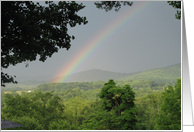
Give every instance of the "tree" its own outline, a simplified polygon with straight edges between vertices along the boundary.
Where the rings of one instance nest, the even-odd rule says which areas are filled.
[[[11,118],[11,121],[13,121],[23,125],[22,127],[10,128],[4,129],[7,130],[44,130],[43,125],[42,127],[41,123],[37,122],[37,120],[33,117],[25,116],[19,117],[15,116]]]
[[[120,10],[122,3],[125,7],[125,5],[132,6],[133,2],[125,1],[103,1],[99,2],[97,2],[93,3],[95,4],[97,8],[101,9],[105,9],[105,11],[109,11],[113,9],[111,8],[115,8],[115,11],[119,11],[119,8]]]
[[[107,111],[103,109],[102,110],[101,104],[102,106],[102,100],[100,99],[96,99],[96,100],[91,102],[89,109],[87,109],[87,115],[85,117],[85,121],[84,119],[82,126],[81,124],[81,129],[84,130],[118,130],[117,125],[118,127],[120,123],[120,119],[115,115],[114,111]]]
[[[154,130],[155,125],[155,121],[156,115],[160,113],[160,109],[159,108],[161,104],[162,100],[161,97],[161,93],[154,93],[156,92],[149,94],[145,96],[137,98],[135,102],[136,105],[138,109],[138,113],[137,117],[138,123],[136,125],[136,129],[139,130]]]
[[[64,111],[64,106],[61,102],[61,98],[59,96],[55,96],[54,97],[53,92],[45,92],[45,93],[38,91],[39,92],[32,93],[32,99],[31,97],[32,102],[31,109],[33,109],[34,115],[35,118],[41,123],[44,128],[44,129],[48,129],[51,122],[57,122],[65,118],[64,117],[63,115],[62,115]]]
[[[4,105],[5,105],[2,109],[2,117],[5,119],[11,120],[12,119],[16,119],[19,121],[23,119],[22,117],[26,117],[25,119],[26,121],[30,119],[28,118],[33,118],[38,122],[39,122],[44,129],[49,129],[49,125],[53,122],[59,123],[58,122],[63,119],[64,119],[63,113],[64,111],[64,105],[60,103],[61,99],[57,96],[53,96],[53,93],[51,92],[47,92],[43,93],[43,92],[38,91],[36,92],[26,93],[25,95],[21,96],[19,95],[13,96],[9,94],[6,94],[5,97]],[[28,126],[28,128],[31,128],[32,127]],[[27,123],[25,124],[27,124],[30,125]]]
[[[165,86],[164,92],[162,94],[162,98],[163,102],[160,109],[161,109],[161,113],[158,114],[156,120],[155,119],[156,124],[155,128],[158,130],[180,130],[181,128],[181,79],[177,79],[177,82],[173,89],[173,87],[169,85],[167,89]]]
[[[98,9],[105,9],[106,12],[112,10],[114,7],[115,9],[115,11],[119,11],[120,7],[121,9],[122,3],[125,7],[125,5],[132,6],[133,2],[125,1],[102,1],[100,2],[96,2],[94,3]],[[167,3],[177,9],[181,9],[181,1],[167,1]],[[175,14],[175,18],[180,20],[181,16],[181,11],[177,10],[177,14]]]
[[[99,110],[95,111],[86,117],[86,121],[85,119],[84,121],[81,127],[82,127],[82,130],[118,130],[118,126],[120,125],[120,121],[118,117],[112,112],[104,111],[101,109],[97,109]]]
[[[130,129],[131,130],[135,129],[135,127],[137,120],[136,118],[137,112],[134,101],[135,101],[135,94],[130,85],[125,85],[122,89],[121,87],[117,87],[115,82],[112,79],[105,83],[103,88],[102,86],[101,92],[99,94],[99,96],[102,100],[102,108],[105,110],[109,111],[113,111],[117,117],[120,122],[118,126],[116,126],[117,129],[122,130]]]
[[[88,101],[78,96],[74,97],[76,98],[70,99],[68,101],[67,100],[65,105],[66,107],[66,108],[64,112],[65,112],[65,115],[68,121],[69,122],[73,124],[77,124],[75,123],[81,124],[84,119],[86,115],[84,113],[86,105],[87,107],[88,105]]]
[[[177,9],[181,9],[181,1],[168,1],[166,2],[170,4],[168,5],[170,5]],[[177,10],[177,14],[175,14],[175,18],[180,20],[181,16],[181,11]]]
[[[4,101],[4,108],[2,110],[3,116],[5,119],[9,119],[10,117],[17,116],[17,117],[28,116],[32,114],[31,103],[30,99],[27,97],[22,97],[18,94],[14,96],[10,94],[5,94]]]
[[[39,3],[35,3],[31,1],[2,1],[1,4],[1,68],[7,68],[11,65],[16,65],[16,64],[28,61],[35,61],[39,55],[39,60],[44,62],[48,57],[50,57],[61,48],[65,48],[68,50],[71,46],[70,42],[76,37],[70,36],[67,32],[69,27],[67,26],[74,27],[78,24],[84,24],[84,25],[88,22],[85,17],[79,17],[76,13],[85,7],[83,4],[78,4],[73,1],[68,2],[66,1],[61,1],[56,4],[51,1],[46,1],[45,4],[49,5],[45,7],[40,5]],[[9,76],[8,74],[1,72],[1,86],[5,86],[5,83],[17,83],[12,76]],[[25,65],[28,66],[28,63]]]

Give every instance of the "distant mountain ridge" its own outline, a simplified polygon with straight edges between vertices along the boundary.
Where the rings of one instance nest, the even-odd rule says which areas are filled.
[[[82,82],[101,81],[108,81],[109,79],[120,80],[139,80],[143,79],[148,80],[153,80],[157,82],[165,82],[176,81],[176,79],[181,78],[181,63],[180,63],[173,65],[162,68],[157,68],[144,71],[140,72],[130,73],[119,73],[107,71],[96,69],[89,70],[76,73],[70,75],[72,78],[67,82]],[[63,76],[64,77],[54,78],[57,79],[61,79],[65,77]]]
[[[143,71],[131,73],[121,73],[106,71],[97,69],[93,69],[76,73],[70,75],[71,77],[70,76],[71,79],[67,81],[69,82],[88,82],[103,81],[107,81],[110,79],[125,81],[132,80],[143,80],[141,79],[148,80],[152,80],[158,82],[176,82],[176,79],[181,78],[181,63],[179,63],[177,64],[161,68],[157,68]],[[37,77],[25,76],[27,77],[20,78],[16,78],[16,80],[20,83],[16,84],[7,84],[7,86],[13,86],[11,85],[18,86],[23,85],[28,86],[32,86],[30,85],[36,86],[40,84],[49,83],[56,79],[61,79],[65,77],[53,78],[52,80],[50,76],[35,76]]]
[[[102,70],[98,69],[93,69],[89,70],[76,73],[69,75],[67,75],[73,77],[69,80],[67,81],[72,82],[84,82],[99,81],[108,81],[110,79],[117,79],[121,77],[126,77],[133,74],[134,73],[119,73],[107,71]],[[62,77],[54,78],[57,80],[62,80],[60,79],[64,78],[64,76]]]
[[[148,80],[153,80],[157,82],[176,82],[176,78],[177,79],[181,78],[181,63],[180,63],[173,65],[162,68],[160,68],[152,69],[137,73],[127,77],[122,78],[122,77],[118,79],[121,80],[139,80],[143,79]]]

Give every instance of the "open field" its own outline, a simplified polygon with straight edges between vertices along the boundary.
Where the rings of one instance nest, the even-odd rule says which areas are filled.
[[[21,92],[28,92],[26,91],[16,91],[16,94],[17,92],[20,96],[21,94]],[[12,93],[7,91],[6,91],[3,93],[7,94],[8,93]]]

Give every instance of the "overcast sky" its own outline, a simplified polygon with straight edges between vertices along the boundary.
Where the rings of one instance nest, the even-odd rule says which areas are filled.
[[[93,1],[86,1],[82,2],[86,7],[78,13],[81,16],[86,16],[89,24],[83,25],[78,25],[73,28],[69,28],[69,35],[74,35],[76,39],[71,42],[71,48],[67,51],[66,49],[62,49],[44,62],[36,61],[29,63],[29,67],[25,68],[25,63],[19,64],[15,66],[11,66],[7,69],[3,71],[12,75],[16,75],[17,77],[24,76],[38,76],[47,75],[49,78],[56,77],[60,71],[64,70],[72,60],[75,60],[76,55],[90,44],[90,42],[94,42],[94,39],[105,31],[112,24],[131,11],[137,11],[131,16],[121,25],[115,30],[101,42],[97,45],[94,51],[86,56],[83,62],[80,58],[80,62],[71,73],[73,73],[93,69],[98,69],[116,72],[128,73],[169,66],[174,64],[181,63],[181,20],[175,19],[176,10],[165,1],[163,2],[151,2],[142,8],[135,10],[135,9],[139,8],[142,3],[138,2],[134,2],[132,6],[123,6],[117,13],[113,10],[108,12],[96,8]]]

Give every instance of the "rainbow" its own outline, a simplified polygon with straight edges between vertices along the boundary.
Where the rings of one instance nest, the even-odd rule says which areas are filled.
[[[86,46],[77,53],[68,63],[65,63],[68,65],[66,65],[61,69],[59,71],[55,76],[56,79],[53,80],[52,83],[66,82],[71,78],[71,74],[83,64],[84,64],[85,61],[98,49],[99,49],[105,40],[107,39],[120,28],[130,21],[130,20],[144,9],[150,5],[151,5],[152,2],[138,2],[140,3],[136,4],[135,3],[125,11],[125,13],[118,18],[114,19],[116,20],[114,21],[104,29],[100,32],[93,38],[89,41],[87,42]]]

